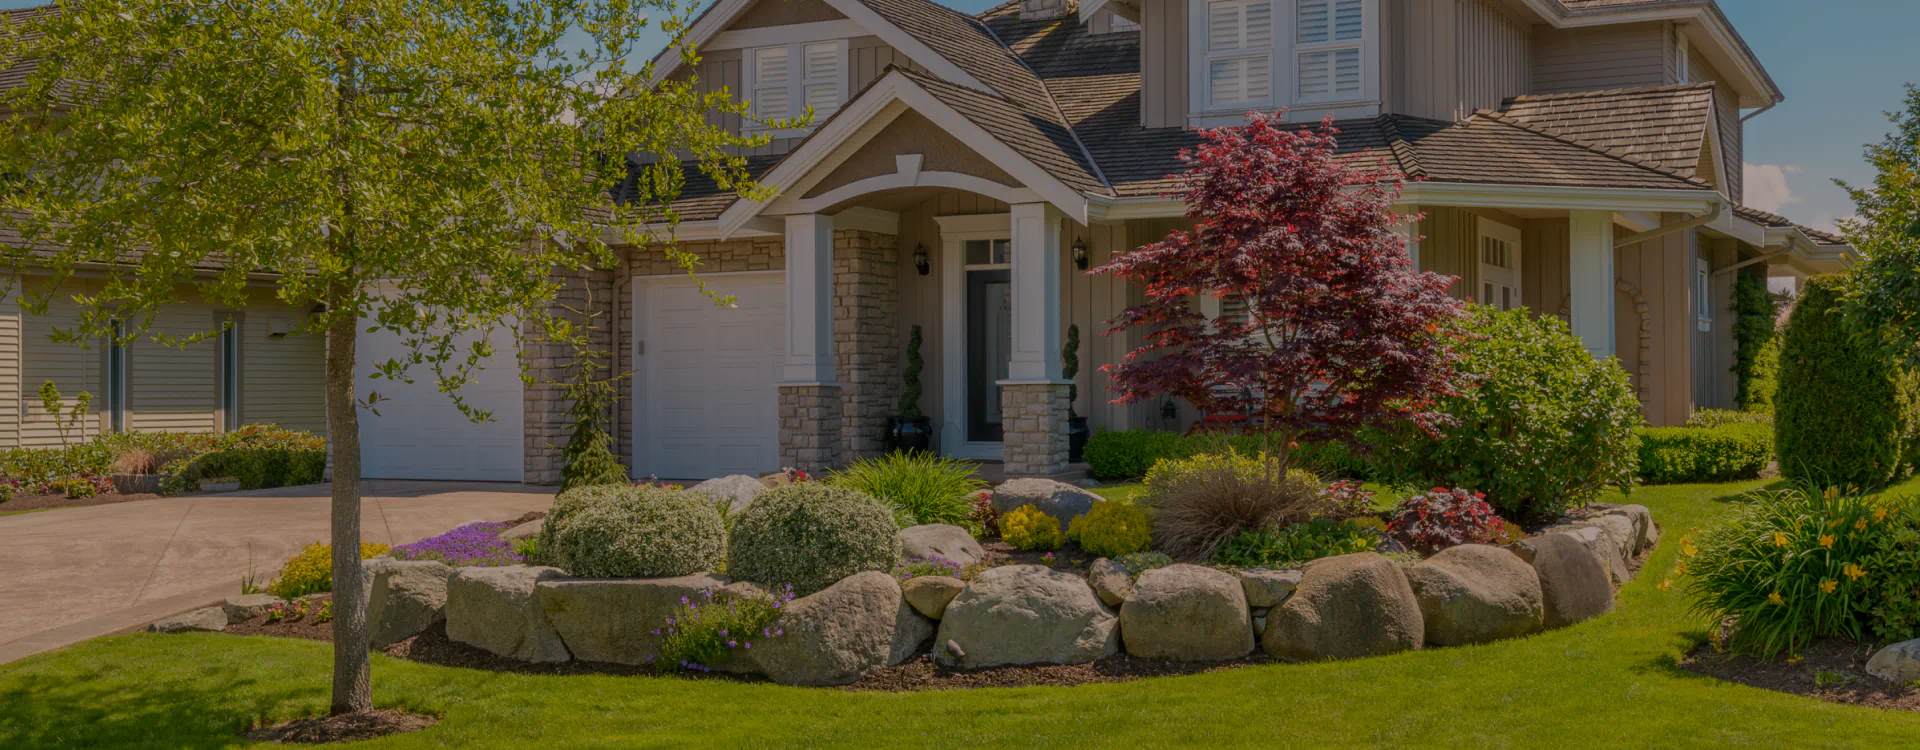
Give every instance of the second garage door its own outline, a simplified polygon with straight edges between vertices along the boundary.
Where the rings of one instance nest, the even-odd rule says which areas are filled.
[[[491,411],[494,422],[474,423],[445,394],[439,392],[430,366],[423,364],[409,368],[412,384],[368,377],[380,361],[407,356],[408,350],[397,335],[385,331],[361,334],[358,347],[359,393],[362,398],[376,390],[384,399],[376,405],[379,415],[361,410],[362,476],[370,478],[495,481],[522,481],[524,474],[524,405],[518,365],[510,332],[496,331],[491,339],[497,351],[459,392],[470,407]],[[468,338],[458,344],[463,352]]]
[[[676,479],[702,479],[733,474],[761,474],[779,469],[777,383],[786,332],[784,275],[777,273],[722,276],[707,279],[710,289],[737,297],[736,306],[722,309],[681,276],[644,280],[635,285],[635,442],[637,475]]]

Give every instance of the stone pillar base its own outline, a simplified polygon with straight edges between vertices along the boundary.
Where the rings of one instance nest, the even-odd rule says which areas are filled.
[[[816,474],[839,466],[844,408],[840,385],[779,385],[779,439],[782,468],[793,468]]]
[[[1069,463],[1068,417],[1069,411],[1069,383],[1003,383],[1002,408],[1004,472],[1009,477],[1045,477],[1066,473]]]

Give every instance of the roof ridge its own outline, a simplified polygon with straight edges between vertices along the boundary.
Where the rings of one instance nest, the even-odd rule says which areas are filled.
[[[1400,130],[1398,116],[1384,113],[1377,117],[1383,132],[1387,137],[1388,147],[1401,169],[1403,175],[1408,178],[1426,178],[1428,174],[1426,168],[1419,159],[1417,151]]]
[[[1699,89],[1712,89],[1716,87],[1716,82],[1709,81],[1678,84],[1667,84],[1655,86],[1629,87],[1573,92],[1567,92],[1544,94],[1526,94],[1509,97],[1504,100],[1503,107],[1518,103],[1525,103],[1597,98],[1634,94],[1672,92]]]
[[[1713,185],[1697,178],[1687,176],[1667,167],[1652,163],[1625,151],[1604,147],[1549,130],[1511,119],[1501,112],[1481,108],[1460,124],[1469,126],[1474,118],[1483,118],[1510,127],[1556,140],[1616,159],[1664,175],[1713,190]]]
[[[1002,39],[989,25],[978,18],[969,16],[968,20],[980,28],[1034,78],[1059,123],[1067,132],[1095,177],[1111,197],[1118,195],[1099,164],[1078,134],[1073,122],[1065,114],[1045,79],[1024,58]]]

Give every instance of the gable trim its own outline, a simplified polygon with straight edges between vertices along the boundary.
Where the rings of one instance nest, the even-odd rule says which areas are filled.
[[[801,195],[900,114],[911,108],[1020,182],[1036,202],[1048,202],[1081,224],[1088,222],[1089,197],[1072,188],[927,91],[897,69],[883,76],[852,102],[846,105],[759,181],[782,195]],[[718,220],[723,234],[730,233],[781,200],[777,198],[766,201],[737,201],[722,213]],[[898,162],[895,174],[859,181],[814,199],[789,198],[779,210],[805,211],[795,206],[838,194],[840,201],[861,194],[842,190],[877,179],[871,184],[896,186],[901,179]],[[929,179],[951,180],[953,188],[966,183],[967,174]],[[942,173],[919,173],[916,160],[913,173],[916,181],[923,175]],[[989,182],[995,191],[1005,191],[1009,187]]]
[[[822,0],[867,34],[876,36],[937,77],[959,85],[985,92],[994,92],[991,88],[858,0]],[[714,6],[700,16],[687,33],[680,47],[669,46],[652,59],[655,71],[653,83],[657,85],[678,70],[682,60],[679,50],[683,47],[692,47],[697,51],[706,49],[709,42],[726,30],[755,0],[719,0]],[[772,30],[792,27],[766,27]]]
[[[799,42],[813,42],[848,39],[865,35],[867,31],[859,24],[849,19],[723,31],[715,35],[705,44],[697,48],[703,51],[729,50],[788,44]]]

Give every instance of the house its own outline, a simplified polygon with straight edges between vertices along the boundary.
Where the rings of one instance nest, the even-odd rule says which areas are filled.
[[[620,267],[574,277],[568,291],[611,312],[603,340],[633,377],[624,382],[616,440],[638,476],[695,478],[796,467],[814,470],[879,452],[899,393],[904,347],[913,327],[924,331],[923,401],[943,455],[1001,461],[1010,476],[1066,473],[1067,392],[1060,351],[1068,325],[1083,331],[1077,410],[1096,429],[1182,428],[1200,416],[1184,403],[1116,405],[1097,367],[1120,359],[1138,339],[1098,334],[1137,291],[1082,271],[1187,224],[1182,203],[1165,195],[1196,127],[1236,124],[1248,110],[1287,109],[1301,123],[1336,117],[1344,157],[1404,174],[1403,211],[1427,217],[1408,231],[1418,267],[1459,277],[1457,297],[1565,317],[1595,356],[1620,358],[1653,425],[1679,425],[1693,408],[1733,406],[1731,290],[1737,274],[1805,276],[1844,268],[1853,256],[1844,240],[1741,205],[1742,121],[1778,104],[1783,94],[1713,0],[1082,0],[1015,0],[972,17],[927,0],[716,0],[689,32],[702,59],[690,68],[670,49],[656,59],[660,74],[735,93],[765,119],[816,112],[810,128],[768,132],[768,145],[741,156],[778,197],[747,202],[692,174],[679,204],[678,240],[702,258],[701,277],[739,304],[720,310],[655,249],[626,247]],[[537,375],[530,388],[507,376],[467,399],[505,418],[475,426],[428,393],[402,418],[367,423],[370,475],[556,481],[565,404]],[[538,369],[556,368],[561,352],[527,352]],[[718,126],[753,129],[739,117],[715,117]],[[488,371],[512,373],[511,351]]]

